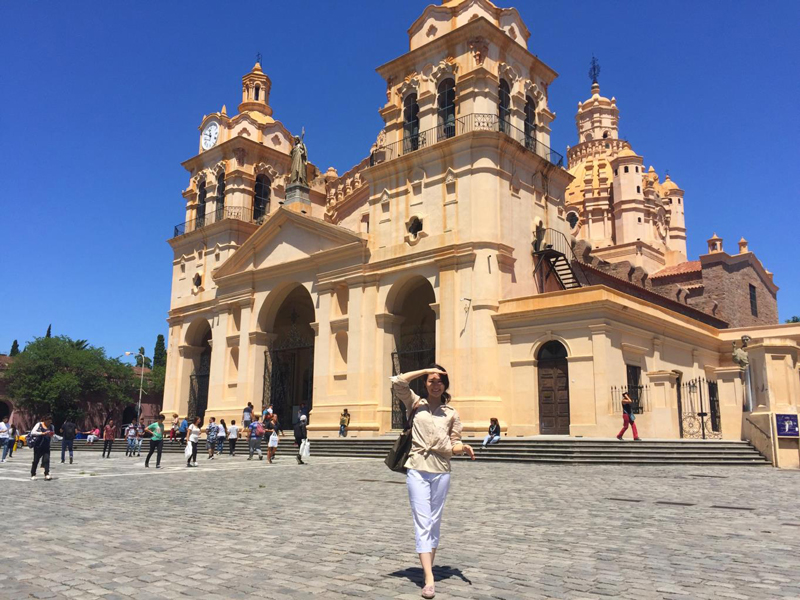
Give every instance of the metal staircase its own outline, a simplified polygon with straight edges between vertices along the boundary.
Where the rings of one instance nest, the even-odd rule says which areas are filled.
[[[567,237],[559,231],[548,228],[537,229],[535,241],[533,243],[533,254],[536,264],[533,275],[535,281],[538,274],[543,279],[539,289],[544,291],[544,286],[548,278],[554,276],[563,289],[572,289],[582,287],[581,280],[587,281],[579,262],[574,253]]]

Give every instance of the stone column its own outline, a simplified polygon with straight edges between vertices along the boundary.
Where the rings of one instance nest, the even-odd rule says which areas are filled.
[[[260,412],[263,408],[264,392],[264,385],[265,369],[267,365],[265,354],[269,346],[276,338],[277,334],[256,331],[249,333],[248,338],[249,345],[248,372],[252,374],[251,378],[251,382],[248,388],[248,396],[244,398],[245,402],[252,402],[253,406]]]
[[[744,390],[743,381],[743,371],[738,365],[730,367],[721,367],[714,369],[717,385],[722,435],[723,439],[730,440],[742,440]]]
[[[182,359],[179,349],[182,327],[182,323],[180,319],[175,320],[169,319],[169,326],[170,324],[167,340],[168,348],[164,391],[162,405],[162,412],[171,423],[172,413],[186,414],[180,412],[179,392],[180,384],[180,367]]]
[[[392,406],[390,378],[393,374],[392,363],[392,353],[395,349],[395,332],[404,318],[388,313],[380,313],[375,315],[378,331],[375,364],[375,370],[378,374],[377,395],[379,402],[377,410],[378,414],[379,432],[382,433],[391,430],[392,420]]]
[[[594,388],[594,401],[597,407],[597,414],[611,414],[613,411],[608,374],[608,358],[610,341],[608,335],[611,327],[604,323],[589,326],[592,344]]]
[[[223,308],[212,317],[212,339],[208,341],[212,348],[209,377],[208,404],[206,411],[207,415],[206,420],[211,416],[215,416],[219,418],[218,414],[223,405],[228,350],[226,337],[229,313],[226,308]]]
[[[189,393],[190,387],[190,377],[195,368],[196,361],[197,361],[205,348],[202,347],[187,345],[181,345],[179,348],[180,359],[177,376],[178,384],[176,387],[176,412],[181,416],[186,416],[188,413]]]
[[[677,391],[676,387],[678,375],[672,371],[659,370],[645,373],[651,386],[650,395],[651,410],[649,420],[653,428],[649,431],[640,431],[642,437],[656,435],[676,439],[680,439],[680,428],[677,401]]]

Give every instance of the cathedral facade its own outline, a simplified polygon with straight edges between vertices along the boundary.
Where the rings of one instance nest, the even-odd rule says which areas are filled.
[[[248,401],[258,409],[272,404],[287,429],[302,402],[311,408],[311,436],[335,435],[343,407],[351,412],[351,436],[374,436],[402,428],[404,415],[389,386],[390,375],[438,362],[451,373],[452,390],[467,433],[484,432],[490,417],[498,417],[505,434],[611,436],[620,428],[620,392],[634,394],[641,436],[671,438],[697,436],[742,439],[744,415],[760,401],[746,390],[743,367],[731,361],[731,348],[743,335],[736,315],[744,301],[720,309],[713,299],[718,281],[738,293],[722,271],[710,273],[723,257],[687,261],[684,193],[668,176],[661,180],[619,136],[616,102],[601,96],[597,83],[577,114],[578,142],[564,157],[551,146],[550,87],[558,74],[528,50],[530,33],[516,9],[502,9],[488,0],[450,0],[427,8],[409,29],[409,52],[377,68],[386,83],[386,103],[380,110],[385,126],[362,161],[344,174],[307,164],[307,191],[303,202],[289,192],[292,148],[300,142],[274,116],[269,101],[271,82],[259,63],[243,78],[242,101],[234,117],[225,108],[202,119],[198,154],[183,164],[191,176],[184,196],[186,216],[169,242],[174,252],[167,376],[163,412],[239,419]],[[750,252],[721,260],[753,287],[763,316],[749,323],[750,357],[770,356],[780,336],[781,367],[765,359],[764,377],[783,377],[783,387],[771,403],[796,407],[799,389],[797,326],[778,327],[773,277]],[[690,262],[702,263],[699,269],[680,269]]]

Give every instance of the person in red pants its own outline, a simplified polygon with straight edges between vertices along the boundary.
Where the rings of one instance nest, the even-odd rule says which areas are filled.
[[[622,397],[623,421],[624,424],[622,429],[616,438],[621,441],[630,424],[635,441],[639,441],[640,439],[635,423],[635,417],[632,411],[632,400],[627,392],[625,392]]]

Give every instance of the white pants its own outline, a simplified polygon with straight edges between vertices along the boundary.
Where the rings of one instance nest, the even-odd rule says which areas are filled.
[[[440,526],[443,510],[450,483],[450,473],[431,473],[408,469],[407,474],[407,485],[410,503],[415,526],[416,548],[417,553],[427,553],[437,548],[439,544]]]

